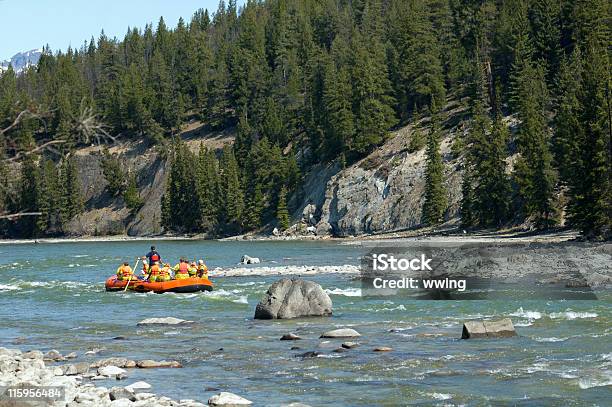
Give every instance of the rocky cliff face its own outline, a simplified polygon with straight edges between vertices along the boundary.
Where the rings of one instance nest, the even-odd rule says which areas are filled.
[[[67,233],[71,235],[107,235],[126,234],[132,236],[143,236],[161,233],[160,218],[161,197],[165,189],[166,171],[166,162],[162,160],[154,149],[147,149],[143,143],[126,143],[109,149],[110,153],[115,155],[121,162],[125,163],[124,171],[137,174],[137,182],[144,205],[137,213],[131,214],[121,197],[113,197],[105,190],[107,183],[102,172],[101,163],[101,147],[94,147],[78,150],[75,157],[79,171],[80,180],[86,205],[85,212],[74,218],[68,226]]]
[[[303,205],[299,206],[294,217],[299,217],[303,210],[309,202],[316,206],[317,217],[316,234],[321,235],[345,236],[394,231],[417,227],[422,223],[422,208],[424,197],[425,148],[410,153],[410,141],[420,133],[425,138],[427,134],[429,122],[427,118],[394,132],[384,145],[365,158],[343,170],[333,165],[323,168],[316,168],[306,176],[304,187],[305,191]],[[446,220],[451,221],[457,220],[461,195],[461,177],[459,161],[451,156],[451,146],[455,138],[462,130],[455,125],[456,119],[463,111],[458,108],[446,111],[441,149],[446,170],[445,178],[449,208],[446,214]]]

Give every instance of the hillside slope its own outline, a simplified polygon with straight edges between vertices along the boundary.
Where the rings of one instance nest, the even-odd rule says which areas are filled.
[[[315,165],[304,174],[301,190],[290,199],[289,206],[293,209],[292,218],[293,227],[289,234],[296,231],[305,210],[315,213],[309,225],[315,226],[317,236],[336,236],[341,237],[397,231],[416,228],[422,225],[422,210],[424,195],[425,147],[414,150],[413,141],[415,137],[425,138],[429,130],[430,117],[425,117],[392,132],[386,142],[366,157],[342,170],[337,162]],[[106,185],[101,166],[101,147],[89,147],[78,150],[75,154],[87,209],[70,222],[66,234],[76,236],[90,236],[126,234],[130,236],[149,236],[164,233],[161,224],[161,198],[165,190],[168,167],[156,148],[147,147],[144,142],[119,142],[108,150],[124,164],[124,171],[134,172],[144,205],[137,213],[131,215],[121,197],[112,197],[106,190]],[[461,159],[453,155],[451,150],[454,140],[468,130],[462,121],[467,111],[457,102],[450,102],[441,114],[442,128],[441,152],[445,168],[444,176],[448,202],[445,218],[447,224],[457,224],[461,195]],[[212,133],[204,131],[200,123],[191,123],[180,135],[193,152],[201,145],[218,150],[234,140],[233,130]],[[275,225],[270,224],[260,230],[269,232]],[[516,125],[509,122],[511,130]]]

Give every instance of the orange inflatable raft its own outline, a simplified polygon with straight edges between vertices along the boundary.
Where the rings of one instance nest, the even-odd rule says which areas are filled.
[[[201,291],[213,291],[213,284],[209,279],[203,278],[193,277],[188,279],[173,280],[165,282],[149,282],[144,280],[136,279],[130,280],[128,288],[130,290],[140,292],[148,292],[152,291],[156,293],[174,292],[179,293],[191,293]],[[127,282],[128,281],[118,280],[116,276],[109,277],[105,283],[106,291],[121,291],[125,289]]]

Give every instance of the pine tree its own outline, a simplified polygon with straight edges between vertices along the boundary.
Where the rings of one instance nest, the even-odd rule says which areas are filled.
[[[290,225],[290,218],[287,206],[286,198],[287,192],[286,188],[283,186],[279,194],[277,207],[276,212],[276,218],[279,226],[281,230],[287,230]]]
[[[553,194],[556,181],[556,174],[552,165],[552,155],[549,148],[550,138],[548,123],[548,93],[544,76],[544,69],[531,63],[527,63],[518,75],[517,80],[518,87],[516,91],[518,111],[521,122],[518,137],[518,145],[520,156],[515,165],[515,176],[519,189],[519,194],[523,200],[525,215],[533,217],[537,226],[545,228],[555,223],[555,207],[553,201]]]
[[[474,200],[471,204],[471,208],[474,223],[480,226],[492,226],[499,227],[506,220],[508,212],[511,192],[509,179],[506,172],[507,143],[509,139],[509,131],[503,122],[498,107],[494,125],[492,125],[481,101],[477,100],[473,109],[473,118],[469,138],[469,147],[470,161],[473,166],[472,181]]]
[[[170,228],[182,232],[193,232],[199,229],[200,217],[200,212],[196,183],[196,168],[193,164],[196,159],[194,155],[185,144],[178,140],[175,140],[171,154],[171,166],[165,194],[167,200],[169,200],[169,207],[165,225]]]
[[[261,189],[261,185],[256,183],[254,187],[250,191],[248,195],[245,214],[244,224],[246,228],[252,230],[257,229],[262,226],[263,217],[263,213],[265,204],[264,201],[264,197]]]
[[[353,84],[353,112],[355,116],[355,139],[350,143],[351,149],[347,152],[359,156],[371,152],[374,147],[378,145],[387,137],[389,128],[394,124],[396,120],[393,108],[394,101],[390,93],[390,86],[386,67],[382,64],[384,60],[379,60],[364,44],[363,35],[357,31],[353,35],[351,46],[354,50],[352,63],[352,73],[351,80]],[[370,47],[378,46],[381,44],[374,41]]]
[[[40,190],[40,177],[38,167],[32,156],[28,156],[21,164],[21,172],[19,190],[19,212],[36,212],[40,210],[41,195]],[[24,216],[19,219],[17,226],[23,236],[30,237],[36,237],[41,231],[37,224],[36,217],[32,216]]]
[[[556,113],[554,121],[555,130],[552,145],[556,166],[559,170],[560,180],[565,186],[573,184],[575,179],[584,179],[579,167],[582,167],[580,154],[582,141],[584,137],[584,126],[581,120],[582,108],[580,97],[582,91],[582,59],[580,49],[576,49],[570,57],[561,61],[557,87],[559,95],[556,102]]]
[[[81,185],[78,176],[77,166],[74,158],[69,158],[64,160],[60,169],[62,188],[59,190],[62,197],[63,220],[67,221],[82,212],[84,208],[84,204],[81,189]]]
[[[574,150],[572,164],[572,180],[569,185],[571,198],[568,210],[572,224],[578,226],[586,237],[595,239],[608,238],[612,235],[612,164],[612,134],[610,89],[611,85],[609,70],[610,65],[609,40],[611,32],[609,24],[609,3],[601,0],[578,1],[574,6],[576,21],[574,36],[578,47],[583,56],[581,86],[579,97],[581,108],[579,117],[584,130],[574,133],[574,142],[570,145]]]
[[[353,150],[353,141],[355,137],[354,123],[355,119],[352,109],[350,73],[347,68],[336,68],[331,60],[326,68],[325,79],[325,88],[323,96],[323,103],[327,111],[326,113],[327,122],[325,128],[325,139],[321,146],[322,160],[330,160],[334,158],[338,155]]]
[[[144,204],[144,200],[140,196],[136,176],[135,174],[129,174],[127,178],[127,186],[123,194],[123,198],[126,206],[130,211],[132,215],[136,214],[140,210]]]
[[[434,113],[432,128],[429,133],[427,143],[425,177],[425,199],[423,207],[423,219],[425,224],[430,225],[436,225],[444,221],[444,216],[447,206],[446,191],[444,185],[444,167],[440,151],[440,133],[437,115]]]
[[[239,168],[236,161],[233,150],[230,146],[225,146],[222,153],[220,169],[221,177],[220,181],[223,198],[222,223],[231,228],[240,225],[244,208],[244,198],[240,181]]]
[[[474,209],[476,198],[474,192],[473,170],[470,158],[467,155],[464,159],[461,190],[462,192],[461,206],[460,204],[461,223],[462,227],[468,228],[474,226],[477,222],[477,221]]]
[[[213,232],[217,225],[218,209],[217,182],[217,161],[213,151],[208,149],[202,144],[199,149],[196,178],[196,188],[199,201],[200,219],[200,226],[204,231]]]
[[[37,217],[37,226],[40,231],[46,234],[53,234],[61,231],[62,227],[61,205],[63,197],[57,192],[61,190],[58,177],[58,173],[54,163],[50,160],[45,160],[41,165],[40,194],[41,198],[39,208],[41,215]]]

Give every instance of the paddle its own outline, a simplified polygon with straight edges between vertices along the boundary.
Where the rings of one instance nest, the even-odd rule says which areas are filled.
[[[135,265],[133,269],[133,273],[130,276],[126,285],[124,289],[124,292],[127,291],[128,288],[133,276],[134,276],[134,273],[137,268],[138,264],[140,260],[138,257]]]

